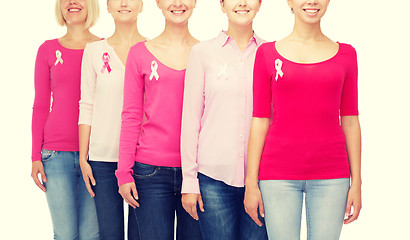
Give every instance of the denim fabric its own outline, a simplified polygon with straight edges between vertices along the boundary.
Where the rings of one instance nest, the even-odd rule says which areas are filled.
[[[47,179],[47,182],[43,184],[47,187],[46,196],[52,220],[54,233],[54,239],[71,240],[75,239],[86,240],[95,240],[99,239],[99,233],[95,205],[94,200],[87,191],[82,175],[79,163],[79,153],[66,151],[53,151],[42,149],[42,161]]]
[[[198,223],[183,209],[181,201],[181,193],[182,175],[181,168],[154,166],[136,162],[134,166],[134,178],[139,197],[138,202],[141,205],[134,210],[137,228],[139,232],[139,236],[141,240],[174,240],[174,227],[175,213],[177,217],[177,223],[176,240],[202,240],[202,235]]]
[[[304,194],[305,193],[306,216],[307,228],[307,240],[338,240],[339,238],[343,223],[348,191],[350,187],[350,180],[346,178],[338,179],[314,180],[264,180],[259,182],[265,209],[265,219],[269,238],[277,240],[300,240],[300,235],[301,219]]]
[[[93,188],[95,195],[95,201],[101,240],[125,240],[124,227],[124,200],[117,190],[119,190],[115,173],[117,166],[117,162],[111,162],[89,161],[89,163],[92,169],[96,184]],[[134,222],[135,220],[132,209],[129,205],[128,224],[128,240],[136,240],[139,238],[135,235],[138,231]]]
[[[205,239],[214,240],[263,240],[267,239],[267,234],[265,225],[259,227],[249,216],[245,211],[243,202],[245,187],[236,187],[230,186],[221,181],[215,180],[203,174],[198,173],[199,184],[205,212],[198,211],[199,217],[199,222]],[[260,217],[261,221],[264,222],[262,218]]]

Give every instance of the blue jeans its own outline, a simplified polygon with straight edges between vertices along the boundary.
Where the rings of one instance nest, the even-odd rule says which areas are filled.
[[[92,169],[96,184],[93,188],[95,195],[95,202],[97,213],[100,237],[101,240],[125,240],[124,227],[124,207],[123,209],[124,200],[117,190],[119,190],[115,173],[117,166],[117,162],[111,162],[89,161],[89,163]],[[134,222],[135,220],[132,209],[129,205],[128,226],[128,240],[134,240],[138,239],[136,235],[138,231]]]
[[[338,240],[342,229],[347,200],[348,191],[350,187],[350,179],[346,178],[338,179],[314,180],[263,180],[259,182],[265,209],[265,219],[269,238],[277,240],[300,240],[301,217],[302,213],[303,193],[305,193],[306,216],[307,228],[307,240]]]
[[[230,186],[221,181],[215,180],[203,174],[198,173],[199,184],[205,212],[198,211],[199,217],[199,222],[205,239],[214,240],[264,240],[268,239],[265,224],[260,227],[253,221],[245,211],[243,202],[245,189],[244,187],[236,187]],[[259,217],[263,223],[263,218]]]
[[[181,168],[153,166],[136,162],[134,166],[134,178],[139,197],[138,201],[140,205],[134,211],[138,231],[141,240],[174,240],[174,227],[175,213],[177,216],[177,225],[176,240],[202,240],[202,235],[198,223],[182,208],[181,197],[182,173]]]
[[[99,240],[99,231],[94,200],[87,191],[82,175],[79,163],[79,152],[42,150],[42,151],[42,161],[47,179],[45,186],[47,188],[46,195],[47,200],[53,224],[54,235],[54,239],[71,240],[75,239],[86,240]]]

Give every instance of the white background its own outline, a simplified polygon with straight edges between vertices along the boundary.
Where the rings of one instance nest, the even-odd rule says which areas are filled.
[[[334,40],[352,44],[358,52],[359,74],[359,103],[363,140],[363,210],[358,221],[343,228],[341,239],[410,239],[408,231],[410,227],[409,191],[410,151],[410,79],[409,75],[410,63],[410,46],[409,16],[410,2],[406,0],[384,1],[332,0],[322,23],[324,33]],[[0,64],[1,84],[0,93],[1,115],[1,156],[0,239],[52,239],[52,227],[45,196],[34,184],[30,176],[31,166],[31,117],[34,94],[33,83],[34,64],[37,50],[44,40],[60,37],[65,33],[65,29],[57,25],[54,16],[54,0],[43,1],[2,1],[2,10],[0,14]],[[261,10],[255,20],[254,27],[256,33],[266,40],[271,41],[283,38],[291,31],[293,24],[293,17],[284,0],[263,0]],[[199,0],[190,22],[190,28],[193,35],[200,40],[204,40],[215,37],[221,29],[226,29],[227,21],[219,8],[219,0]],[[144,0],[144,12],[139,16],[139,30],[145,37],[153,38],[163,30],[163,16],[157,8],[154,0]],[[108,37],[113,33],[114,25],[111,16],[107,13],[104,0],[100,0],[101,8],[101,16],[92,32],[101,37]]]

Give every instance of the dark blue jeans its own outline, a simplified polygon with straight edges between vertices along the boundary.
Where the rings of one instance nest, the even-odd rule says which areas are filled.
[[[98,223],[100,231],[100,240],[124,240],[124,215],[123,206],[124,202],[122,197],[118,192],[118,186],[115,171],[117,168],[117,163],[115,162],[88,161],[92,168],[93,174],[97,184],[92,188],[95,193],[95,204],[96,206]],[[135,240],[139,239],[137,235],[138,230],[136,228],[134,215],[131,206],[130,208],[128,220],[128,240]]]
[[[134,166],[134,178],[139,197],[138,202],[141,205],[134,210],[137,228],[139,231],[139,236],[141,240],[174,240],[174,227],[175,213],[177,217],[177,225],[176,240],[202,240],[202,235],[198,223],[182,208],[181,197],[182,173],[180,168],[154,166],[136,162]]]
[[[264,240],[268,239],[265,224],[260,228],[249,216],[245,211],[243,202],[245,187],[236,187],[230,186],[221,181],[218,181],[198,172],[199,185],[204,206],[204,212],[198,211],[199,217],[199,222],[203,233],[204,239],[215,240]],[[263,223],[264,223],[263,219],[259,217]]]

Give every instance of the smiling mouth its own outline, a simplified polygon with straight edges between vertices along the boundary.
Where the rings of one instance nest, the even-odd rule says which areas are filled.
[[[246,14],[250,12],[250,10],[236,10],[235,13],[238,14]]]
[[[182,14],[186,12],[186,10],[171,10],[171,13],[176,14]]]
[[[321,10],[319,9],[303,9],[303,11],[305,11],[307,13],[314,14],[319,12]]]
[[[78,8],[71,8],[67,10],[69,11],[67,12],[78,12],[82,10]]]
[[[118,12],[122,14],[130,13],[132,11],[128,10],[119,10]]]

